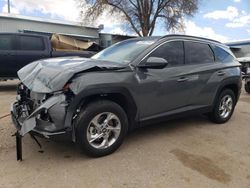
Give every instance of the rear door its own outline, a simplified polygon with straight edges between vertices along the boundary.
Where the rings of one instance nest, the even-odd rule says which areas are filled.
[[[162,69],[141,69],[137,76],[140,80],[140,85],[138,90],[140,90],[142,96],[138,99],[140,107],[140,115],[142,120],[146,120],[152,118],[156,116],[163,116],[174,111],[184,107],[188,105],[188,100],[194,91],[195,87],[192,83],[192,80],[188,80],[188,74],[193,67],[185,66],[184,61],[184,54],[183,41],[179,40],[175,40],[173,41],[169,41],[161,45],[149,54],[145,59],[145,60],[150,57],[154,57],[163,58],[168,61],[168,66]]]
[[[211,94],[215,88],[215,82],[211,79],[219,67],[217,63],[215,63],[215,59],[214,54],[209,44],[207,43],[195,41],[184,41],[185,55],[185,66],[188,71],[185,76],[189,80],[187,80],[192,88],[192,94],[187,100],[187,104],[191,106],[204,107],[211,104],[210,98]]]
[[[17,63],[17,68],[18,70],[30,63],[37,60],[50,57],[50,52],[49,52],[43,37],[36,36],[18,35],[18,39],[19,43],[17,53],[16,51]]]
[[[0,77],[13,77],[15,76],[16,66],[16,60],[17,62],[16,55],[16,36],[11,34],[1,34],[0,37]]]

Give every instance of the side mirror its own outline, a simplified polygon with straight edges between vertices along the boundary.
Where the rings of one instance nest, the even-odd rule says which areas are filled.
[[[156,69],[160,69],[165,68],[168,64],[167,60],[166,60],[163,58],[154,57],[150,57],[145,61],[147,62],[138,65],[139,68],[147,68]]]

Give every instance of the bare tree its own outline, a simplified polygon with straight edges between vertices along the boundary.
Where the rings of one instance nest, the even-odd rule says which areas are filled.
[[[157,22],[161,20],[164,21],[166,30],[183,28],[183,22],[182,18],[185,16],[191,16],[195,13],[198,8],[198,0],[79,0],[80,6],[85,7],[86,3],[90,6],[85,13],[84,11],[84,18],[92,19],[93,20],[99,17],[103,13],[105,9],[109,9],[111,14],[115,12],[120,12],[126,21],[129,27],[140,36],[151,36],[153,33]]]

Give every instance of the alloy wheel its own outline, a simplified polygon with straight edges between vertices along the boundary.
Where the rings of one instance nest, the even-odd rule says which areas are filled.
[[[225,119],[231,114],[233,107],[233,100],[231,96],[229,95],[225,95],[221,100],[219,108],[219,114],[221,118]]]
[[[114,113],[108,112],[102,112],[104,113],[97,114],[90,122],[87,129],[87,140],[92,147],[99,149],[105,149],[109,147],[113,144],[115,143],[119,136],[121,131],[121,123],[119,118]]]

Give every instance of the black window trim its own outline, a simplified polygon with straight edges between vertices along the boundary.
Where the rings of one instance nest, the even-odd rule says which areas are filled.
[[[208,44],[213,54],[214,63],[216,63],[216,58],[215,53],[213,49],[212,44]]]

